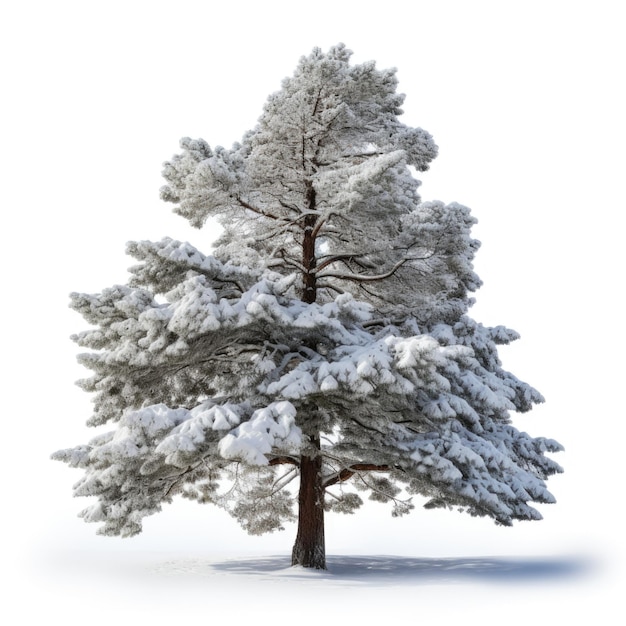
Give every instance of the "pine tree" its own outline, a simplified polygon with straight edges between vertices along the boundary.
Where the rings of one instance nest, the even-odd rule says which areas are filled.
[[[400,123],[402,100],[394,70],[378,70],[373,62],[351,66],[350,51],[341,44],[324,53],[316,48],[268,100],[257,125],[229,150],[185,137],[180,153],[165,164],[162,198],[199,229],[211,218],[217,217],[224,228],[209,257],[188,243],[171,240],[129,242],[127,252],[139,262],[131,268],[129,282],[94,295],[72,293],[71,304],[93,327],[73,337],[87,351],[78,358],[94,374],[79,384],[95,396],[91,427],[113,422],[116,427],[81,446],[56,452],[53,457],[86,471],[74,489],[76,495],[98,497],[81,515],[87,522],[101,522],[101,534],[131,536],[141,531],[142,518],[157,512],[177,495],[225,508],[251,534],[281,529],[286,520],[299,522],[291,562],[306,567],[325,569],[324,511],[352,513],[363,503],[359,493],[392,505],[395,516],[413,509],[412,496],[426,497],[426,508],[452,507],[505,524],[542,518],[529,503],[554,502],[543,481],[562,469],[544,453],[562,449],[556,441],[519,432],[511,423],[511,412],[524,412],[543,399],[537,391],[502,368],[496,347],[518,338],[512,329],[485,327],[468,316],[472,293],[481,285],[471,263],[480,244],[469,235],[474,220],[466,206],[420,201],[414,172],[427,170],[438,149],[427,131]]]

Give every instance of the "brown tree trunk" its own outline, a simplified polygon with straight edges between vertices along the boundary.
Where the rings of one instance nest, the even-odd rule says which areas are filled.
[[[313,233],[316,221],[315,215],[306,215],[304,225],[305,225],[303,243],[303,265],[305,269],[303,276],[303,289],[302,300],[309,304],[314,303],[317,298],[317,290],[315,270],[316,266],[315,245],[315,237]]]
[[[298,503],[298,530],[292,553],[292,564],[315,569],[326,569],[324,523],[324,488],[322,478],[322,459],[318,453],[321,447],[319,433],[314,431],[308,433],[313,449],[311,454],[304,453],[300,459],[300,483]],[[302,262],[304,267],[302,300],[310,305],[317,300],[317,290],[315,270],[316,264],[315,239],[314,229],[317,219],[316,215],[312,213],[305,216],[302,252]],[[306,194],[307,208],[312,212],[316,209],[316,196],[314,186],[309,181]]]
[[[292,553],[292,564],[315,569],[326,569],[324,523],[324,489],[322,481],[322,461],[320,456],[302,456],[300,462],[300,484],[298,504],[299,508],[298,517],[298,530]],[[313,442],[319,450],[319,440]]]

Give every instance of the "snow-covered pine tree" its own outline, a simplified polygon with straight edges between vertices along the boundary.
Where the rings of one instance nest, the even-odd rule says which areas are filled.
[[[511,423],[510,412],[524,412],[543,399],[536,390],[501,368],[496,346],[518,338],[514,330],[484,327],[468,316],[472,293],[480,284],[471,264],[479,243],[469,235],[474,220],[464,205],[420,201],[413,172],[426,170],[438,151],[429,133],[400,123],[402,101],[394,70],[378,70],[373,62],[351,66],[349,49],[341,44],[324,53],[316,48],[268,100],[256,127],[229,150],[186,138],[181,141],[181,153],[165,164],[162,198],[175,204],[175,211],[200,229],[211,216],[220,219],[224,231],[209,257],[189,244],[169,239],[128,243],[128,253],[136,259],[128,285],[111,287],[96,295],[72,294],[72,306],[94,327],[73,337],[87,352],[78,358],[94,375],[79,382],[84,390],[95,394],[91,427],[115,422],[115,429],[92,439],[88,444],[56,452],[53,457],[86,471],[74,489],[76,495],[98,497],[81,515],[88,522],[102,522],[101,534],[129,536],[140,532],[142,520],[177,495],[223,507],[250,533],[273,531],[290,519],[299,521],[292,562],[305,567],[325,568],[324,510],[352,513],[362,504],[360,492],[393,505],[393,516],[413,509],[411,495],[426,497],[425,507],[453,507],[506,524],[542,517],[529,503],[554,502],[543,481],[561,468],[544,453],[562,449],[557,442],[519,432]]]

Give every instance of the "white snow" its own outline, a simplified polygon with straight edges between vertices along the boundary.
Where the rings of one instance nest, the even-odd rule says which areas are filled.
[[[275,447],[288,451],[297,451],[301,444],[302,431],[295,424],[296,409],[291,403],[284,401],[273,403],[263,409],[256,410],[252,415],[249,421],[243,423],[231,433],[227,435],[220,441],[219,448],[220,454],[227,459],[241,459],[252,465],[268,465],[268,460],[266,456]]]
[[[568,625],[594,619],[594,623],[608,625],[620,623],[609,601],[615,590],[601,564],[577,555],[513,557],[501,556],[436,557],[426,558],[361,552],[329,555],[327,572],[290,567],[290,557],[285,553],[192,552],[120,551],[113,549],[87,552],[51,552],[39,557],[28,587],[38,590],[36,602],[22,602],[13,594],[7,595],[9,608],[14,602],[22,623],[37,623],[33,616],[45,613],[70,626],[87,623],[91,625],[146,623],[154,626],[205,621],[267,625],[278,623],[375,625],[399,623],[418,615],[421,624],[491,624],[496,616],[509,626],[552,623]],[[21,598],[32,598],[32,593],[23,585]]]

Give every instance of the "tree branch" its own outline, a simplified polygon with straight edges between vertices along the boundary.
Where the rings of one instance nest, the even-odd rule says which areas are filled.
[[[342,254],[334,255],[329,258],[325,260],[317,266],[316,271],[319,272],[329,265],[338,261],[345,260],[351,260],[363,255],[364,254],[352,253]]]
[[[323,486],[326,488],[341,482],[348,480],[356,473],[364,471],[379,471],[383,472],[390,471],[392,468],[388,465],[364,464],[354,464],[339,471],[336,475],[325,482]]]
[[[279,456],[273,458],[269,460],[269,466],[274,466],[284,464],[289,464],[297,467],[301,466],[298,460],[292,457],[286,456]]]
[[[385,279],[391,276],[403,265],[411,259],[405,258],[394,265],[393,268],[386,273],[372,276],[365,276],[357,274],[334,272],[328,272],[318,275],[318,279],[331,277],[343,280],[349,280],[357,282],[372,282]]]
[[[274,220],[279,220],[280,218],[270,213],[265,212],[258,208],[250,204],[241,198],[236,196],[236,201],[243,207],[255,213]]]

